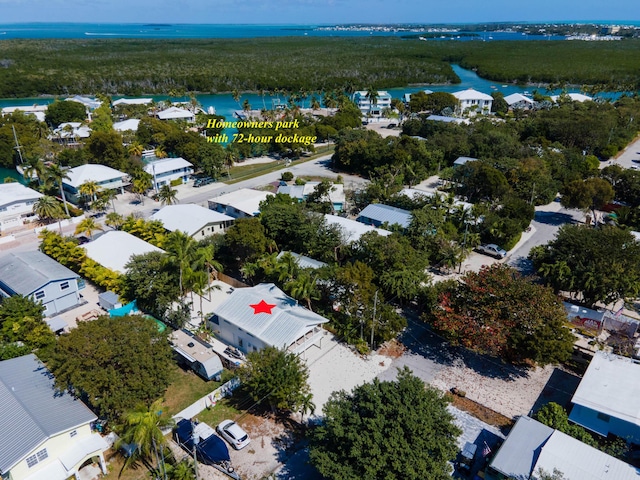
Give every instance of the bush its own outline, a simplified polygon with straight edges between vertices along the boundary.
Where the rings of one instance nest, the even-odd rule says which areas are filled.
[[[174,187],[182,184],[183,183],[182,178],[177,178],[179,179],[172,180],[170,183],[171,186]]]
[[[305,185],[306,183],[307,182],[303,179],[299,177],[295,179],[295,185]]]
[[[281,180],[288,182],[289,181],[293,180],[294,176],[292,172],[288,171],[284,171],[286,172],[282,172],[281,176]]]

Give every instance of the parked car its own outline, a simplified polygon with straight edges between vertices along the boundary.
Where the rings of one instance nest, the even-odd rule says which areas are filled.
[[[90,242],[90,239],[85,236],[80,236],[78,237],[77,238],[79,246]]]
[[[194,182],[194,187],[199,187],[210,184],[214,182],[214,179],[210,177],[200,177],[202,178],[197,178]]]
[[[248,435],[237,423],[231,420],[225,420],[217,426],[216,430],[228,443],[232,445],[234,449],[239,450],[247,446],[250,442]]]
[[[389,123],[387,126],[388,129],[392,129],[397,127],[397,124],[395,123]]]
[[[494,244],[487,244],[477,247],[477,251],[486,255],[501,259],[506,257],[507,253],[505,250]]]

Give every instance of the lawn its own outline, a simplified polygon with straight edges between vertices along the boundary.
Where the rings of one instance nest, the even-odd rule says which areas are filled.
[[[174,415],[190,405],[200,398],[210,393],[221,385],[221,382],[205,381],[193,372],[185,370],[177,366],[172,369],[170,384],[164,395],[164,405],[167,409],[170,415]]]
[[[235,419],[243,412],[237,408],[238,401],[232,400],[228,398],[224,398],[217,403],[215,407],[203,411],[197,415],[197,419],[201,422],[203,422],[215,428],[220,422],[226,419]]]

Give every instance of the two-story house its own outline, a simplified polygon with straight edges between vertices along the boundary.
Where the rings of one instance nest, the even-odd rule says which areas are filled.
[[[172,181],[180,179],[183,183],[187,182],[190,176],[194,173],[193,164],[180,157],[175,158],[168,158],[151,160],[144,166],[144,170],[152,176],[152,188],[157,191],[164,185],[170,185]]]
[[[41,302],[45,309],[44,314],[50,317],[63,311],[71,309],[81,304],[82,300],[79,290],[78,280],[80,276],[38,250],[30,252],[11,252],[0,257],[0,295],[6,297],[21,295],[31,298],[37,302]]]
[[[104,165],[94,164],[86,164],[72,168],[66,171],[67,178],[62,179],[63,188],[66,193],[67,199],[75,203],[77,203],[82,196],[79,192],[80,186],[89,182],[95,182],[100,189],[112,189],[124,194],[124,187],[129,184],[129,177],[125,173]]]
[[[34,354],[30,354],[0,362],[0,479],[5,480],[55,480],[80,479],[79,471],[86,466],[97,463],[103,474],[107,473],[104,457],[108,444],[99,434],[92,432],[91,425],[97,418],[82,402],[67,393],[56,390],[51,372],[42,364]]]
[[[0,229],[2,230],[23,225],[25,220],[34,216],[33,207],[37,200],[44,195],[17,182],[0,184]]]

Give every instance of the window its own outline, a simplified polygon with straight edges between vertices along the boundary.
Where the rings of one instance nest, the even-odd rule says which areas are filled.
[[[36,455],[34,455],[27,457],[26,460],[28,467],[30,468],[37,464],[38,462]]]
[[[70,432],[70,437],[73,437],[77,435],[77,430],[74,430]]]
[[[35,452],[37,453],[26,458],[26,461],[29,468],[30,468],[41,462],[47,458],[48,458],[48,453],[46,448],[45,448],[37,452]]]
[[[46,448],[44,448],[36,453],[36,454],[38,461],[42,461],[48,458],[48,453]]]
[[[215,323],[213,324],[219,325],[219,317],[217,315],[213,315],[210,319],[210,322]]]
[[[60,288],[61,290],[65,290],[69,288],[69,283],[68,281],[60,284]]]
[[[35,299],[40,299],[45,298],[45,292],[43,291],[39,291],[35,293]]]
[[[600,413],[597,414],[597,418],[600,420],[608,423],[610,420],[610,416],[606,414],[598,412]]]
[[[243,346],[244,348],[244,343],[242,338],[238,338],[238,346],[242,348]]]

